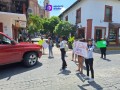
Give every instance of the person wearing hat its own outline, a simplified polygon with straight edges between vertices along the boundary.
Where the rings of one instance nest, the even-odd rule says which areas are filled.
[[[85,59],[85,63],[87,72],[87,76],[83,77],[86,79],[89,79],[88,82],[93,82],[94,80],[94,76],[93,63],[93,53],[94,47],[92,43],[92,40],[90,38],[87,43],[88,43],[87,52],[87,57]],[[89,78],[89,68],[91,72],[91,78]]]

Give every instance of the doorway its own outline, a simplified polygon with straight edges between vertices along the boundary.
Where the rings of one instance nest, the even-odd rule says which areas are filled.
[[[105,37],[106,35],[106,28],[104,27],[95,27],[95,31],[94,36],[95,41],[97,41],[101,39],[102,38],[107,38]]]
[[[115,29],[110,29],[109,34],[109,44],[112,45],[118,45],[119,40],[118,42],[119,39],[118,36],[119,38],[119,29],[117,29],[113,28]]]
[[[98,40],[102,38],[102,29],[96,29],[96,40]]]
[[[18,31],[17,26],[16,28],[13,24],[12,27],[13,39],[17,41],[18,37]]]
[[[78,31],[78,38],[85,38],[85,28],[79,28]]]

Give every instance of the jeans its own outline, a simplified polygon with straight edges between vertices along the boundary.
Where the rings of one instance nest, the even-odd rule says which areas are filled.
[[[63,49],[59,49],[61,50],[61,54],[62,64],[62,69],[64,69],[67,65],[65,59],[65,52],[66,54],[64,47]]]
[[[94,78],[94,74],[93,65],[93,58],[89,58],[91,59],[85,59],[85,61],[87,72],[87,76],[89,76],[89,67],[91,71],[91,78]]]
[[[105,59],[106,55],[106,48],[100,48],[101,54],[101,58],[103,58],[103,54]]]
[[[49,45],[49,57],[53,57],[53,53],[52,49],[53,47]]]

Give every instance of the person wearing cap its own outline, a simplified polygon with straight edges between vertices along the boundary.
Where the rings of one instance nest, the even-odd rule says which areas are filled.
[[[93,82],[94,80],[94,76],[93,63],[93,54],[94,46],[92,44],[92,40],[90,38],[87,43],[88,43],[87,52],[87,57],[85,59],[85,63],[87,72],[87,76],[84,77],[85,79],[89,79],[88,82]],[[89,78],[89,68],[91,72],[91,78]]]

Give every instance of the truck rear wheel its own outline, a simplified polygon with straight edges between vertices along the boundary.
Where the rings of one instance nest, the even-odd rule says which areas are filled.
[[[24,56],[23,61],[24,65],[28,67],[34,66],[37,62],[38,60],[37,54],[33,52],[29,52],[31,53],[28,53]]]

